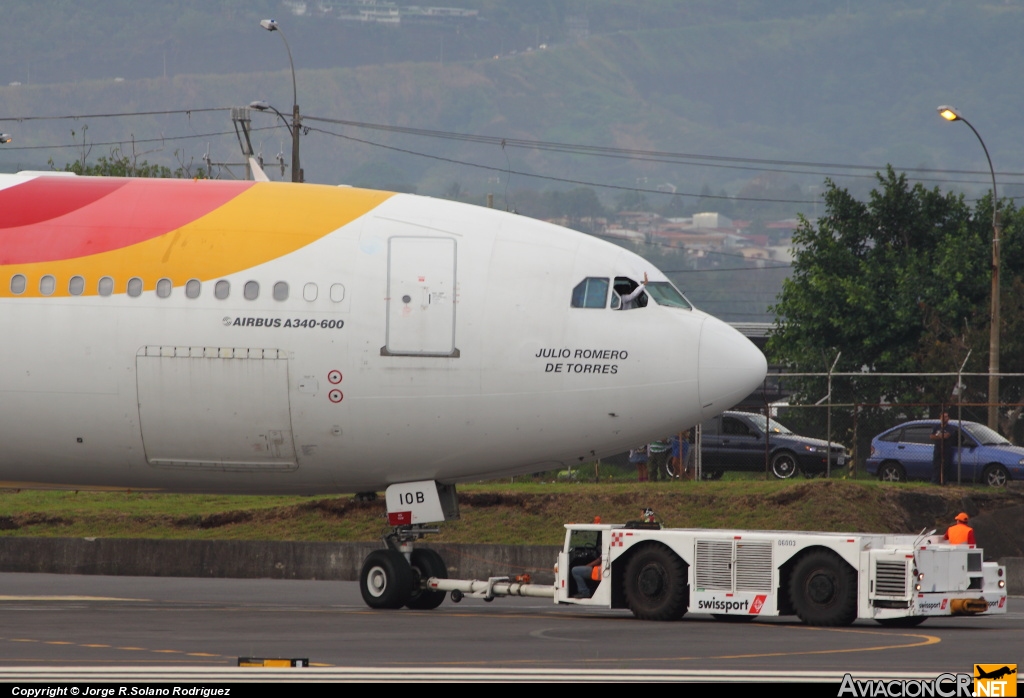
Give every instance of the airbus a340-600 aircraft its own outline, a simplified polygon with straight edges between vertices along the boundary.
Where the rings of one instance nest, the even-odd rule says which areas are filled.
[[[416,575],[444,576],[445,565],[435,551],[411,546],[426,525],[458,516],[454,483],[552,469],[615,453],[690,426],[730,407],[762,383],[766,359],[747,339],[724,323],[694,308],[665,277],[640,257],[596,238],[517,215],[424,197],[340,187],[286,183],[96,178],[26,173],[0,177],[0,481],[7,486],[243,493],[332,493],[385,491],[392,532],[362,567],[362,589],[370,606],[431,608],[440,603],[438,593],[418,588]],[[623,302],[647,274],[650,282],[635,300]]]

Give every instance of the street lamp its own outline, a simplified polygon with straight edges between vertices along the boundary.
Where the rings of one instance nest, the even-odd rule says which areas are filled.
[[[963,121],[974,133],[982,147],[987,159],[992,179],[993,207],[992,271],[991,294],[988,403],[988,427],[998,430],[999,377],[1000,357],[1000,286],[999,282],[1001,222],[994,169],[985,143],[973,125],[952,107],[940,105],[937,109],[941,117],[949,121]]]
[[[275,31],[279,32],[285,44],[291,69],[293,85],[293,107],[291,124],[289,128],[292,138],[292,182],[304,182],[303,174],[300,164],[299,141],[301,122],[299,106],[297,102],[297,91],[294,65],[288,43],[277,21],[273,19],[265,19],[260,22],[261,27],[271,32]],[[280,117],[280,112],[274,110]]]

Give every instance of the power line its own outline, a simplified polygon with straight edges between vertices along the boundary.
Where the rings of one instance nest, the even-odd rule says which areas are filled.
[[[73,120],[124,117],[183,114],[188,115],[199,113],[219,111],[230,111],[231,107],[217,107],[213,108],[206,108],[128,112],[84,114],[75,114],[40,116],[0,117],[0,122],[18,122],[52,120]]]
[[[587,155],[636,161],[812,175],[832,177],[874,178],[884,167],[857,164],[727,156],[612,147],[461,133],[448,131],[407,127],[305,115],[304,120],[408,135],[577,155]],[[814,204],[816,200],[734,196],[684,192],[669,192],[661,190],[591,182],[493,167],[392,146],[309,126],[306,131],[315,131],[371,146],[459,165],[557,182],[648,194],[766,203]],[[231,107],[202,108],[80,114],[15,116],[0,118],[0,122],[19,122],[53,120],[74,120],[171,115],[191,115],[201,113],[229,111]],[[949,170],[921,167],[894,167],[897,171],[913,173],[976,176],[983,177],[990,173],[970,170]],[[216,132],[191,136],[166,137],[136,140],[141,143],[229,135],[233,132]],[[915,180],[951,184],[986,184],[986,181],[959,180],[914,176]],[[78,145],[20,146],[4,148],[10,150],[82,147]],[[1024,172],[996,172],[1004,178],[1024,177]],[[867,174],[819,171],[836,169],[871,172]],[[116,145],[126,141],[92,143],[96,145]],[[1015,200],[1023,197],[1006,197]],[[811,170],[793,168],[816,168]]]
[[[315,127],[308,127],[308,130],[392,151],[449,163],[513,175],[577,185],[624,191],[676,196],[689,196],[697,198],[770,203],[816,204],[815,200],[791,199],[779,199],[706,194],[697,194],[678,192],[673,193],[654,189],[649,189],[610,184],[604,184],[591,181],[545,175],[474,163],[447,157],[429,154],[409,149],[391,146]]]
[[[403,127],[306,115],[303,119],[386,132],[483,144],[576,154],[583,154],[624,159],[675,164],[685,164],[765,171],[776,171],[794,174],[829,175],[816,170],[856,170],[867,171],[872,174],[858,175],[843,173],[836,176],[873,178],[875,172],[883,171],[885,167],[855,164],[754,158],[622,148],[479,135],[409,127]],[[933,174],[956,174],[988,177],[990,173],[970,170],[951,170],[921,167],[894,167],[897,171]],[[1024,172],[996,172],[1003,177],[1024,177]],[[798,170],[779,170],[779,168],[812,167],[816,171]],[[949,182],[961,182],[957,180],[936,179],[930,181]]]
[[[222,131],[174,136],[164,136],[146,139],[138,138],[133,138],[114,141],[105,141],[50,145],[24,146],[5,146],[3,151],[22,150],[41,150],[62,149],[103,146],[119,146],[129,143],[137,143],[141,144],[215,137],[229,135],[234,136],[236,131]],[[277,126],[250,129],[253,131],[274,130]]]

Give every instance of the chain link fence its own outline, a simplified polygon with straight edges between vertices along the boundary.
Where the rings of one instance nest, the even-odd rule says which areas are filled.
[[[988,374],[970,373],[832,373],[770,373],[760,394],[761,404],[749,400],[735,409],[768,415],[797,434],[821,439],[846,446],[848,457],[840,474],[852,477],[866,477],[865,463],[870,454],[872,438],[891,428],[909,420],[936,418],[947,411],[951,422],[968,421],[987,424],[989,408],[988,394]],[[1000,374],[997,431],[1015,445],[1024,444],[1024,374]]]

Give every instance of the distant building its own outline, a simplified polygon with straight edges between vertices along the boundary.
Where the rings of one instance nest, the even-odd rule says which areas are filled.
[[[735,229],[733,221],[727,217],[717,212],[694,213],[693,220],[693,227],[718,229],[723,228]]]

